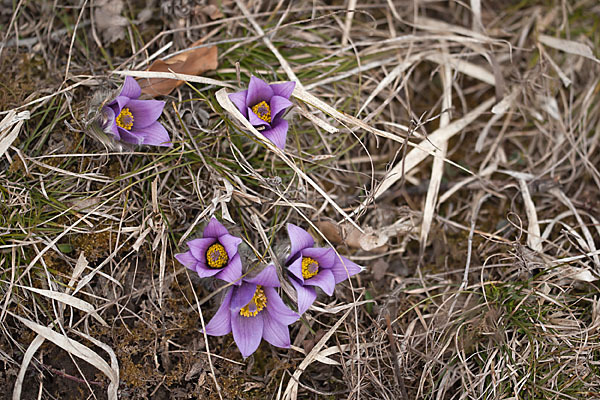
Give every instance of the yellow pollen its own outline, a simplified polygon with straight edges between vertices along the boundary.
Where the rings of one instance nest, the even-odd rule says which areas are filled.
[[[223,245],[219,243],[215,243],[209,247],[206,253],[206,257],[207,263],[209,267],[217,269],[222,268],[227,265],[229,259],[226,251]]]
[[[130,108],[123,108],[119,114],[116,119],[116,124],[120,127],[127,130],[131,130],[133,126],[134,118],[132,114],[129,109]]]
[[[266,307],[267,299],[261,286],[257,285],[255,292],[251,301],[245,306],[240,310],[240,315],[247,317],[253,317],[255,316]]]
[[[271,110],[269,105],[264,101],[261,102],[252,107],[252,111],[261,119],[268,123],[271,123]]]
[[[302,275],[304,279],[308,279],[313,277],[318,274],[319,269],[319,265],[317,261],[311,258],[307,257],[303,257],[302,262]]]

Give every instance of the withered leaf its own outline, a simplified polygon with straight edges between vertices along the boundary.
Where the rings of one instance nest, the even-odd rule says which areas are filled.
[[[215,45],[210,47],[204,47],[183,52],[167,60],[155,60],[147,71],[160,72],[172,72],[190,75],[199,75],[207,71],[216,69],[218,64],[217,59],[218,51]],[[153,96],[166,95],[170,94],[174,89],[182,85],[184,81],[160,78],[146,78],[139,81],[143,93]],[[195,47],[201,45],[201,40],[192,44],[190,47]]]
[[[122,0],[101,0],[97,3],[94,15],[95,23],[102,36],[103,40],[109,44],[125,37],[125,27],[128,23],[128,19],[120,15],[124,6]]]

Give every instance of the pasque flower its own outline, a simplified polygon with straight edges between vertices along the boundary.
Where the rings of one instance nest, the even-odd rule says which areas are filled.
[[[219,308],[213,317],[205,327],[205,331],[208,335],[221,336],[232,332],[234,340],[244,358],[250,356],[258,347],[262,338],[274,346],[285,348],[290,348],[289,325],[298,319],[299,315],[286,306],[274,288],[280,285],[274,265],[269,265],[254,277],[244,277],[240,286],[228,289]]]
[[[201,278],[213,276],[217,278],[237,285],[241,285],[242,265],[240,256],[238,253],[238,246],[243,240],[230,234],[226,228],[216,219],[213,217],[204,230],[202,238],[192,240],[187,243],[189,251],[175,255],[175,258],[182,264],[191,270],[196,271]]]
[[[286,138],[289,126],[287,121],[282,117],[285,112],[292,104],[289,99],[295,87],[295,82],[286,82],[278,84],[268,84],[257,77],[251,76],[250,82],[247,90],[228,95],[230,99],[249,122],[278,147],[282,149],[285,147]]]
[[[362,268],[353,262],[342,256],[338,256],[332,248],[314,248],[314,238],[307,232],[294,224],[287,224],[288,235],[291,243],[291,251],[286,263],[291,283],[297,291],[298,299],[298,311],[301,315],[312,305],[317,296],[315,287],[320,287],[328,296],[332,295],[337,284],[360,272]]]
[[[163,110],[165,102],[154,100],[137,100],[141,93],[141,89],[136,80],[128,76],[125,79],[124,84],[118,96],[112,101],[102,108],[107,120],[107,124],[103,127],[106,131],[110,131],[117,139],[127,143],[163,146],[171,147],[170,138],[168,133],[164,127],[157,121]]]

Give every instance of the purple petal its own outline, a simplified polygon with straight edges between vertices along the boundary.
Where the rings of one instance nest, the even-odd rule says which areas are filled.
[[[184,253],[175,254],[175,258],[183,265],[190,269],[195,271],[196,267],[197,259],[193,256],[191,251],[188,251]]]
[[[247,113],[249,122],[254,126],[256,127],[263,126],[269,129],[271,128],[271,124],[265,121],[260,118],[249,108],[247,108]]]
[[[309,279],[304,280],[304,285],[311,285],[320,287],[328,296],[332,295],[335,288],[335,284],[336,284],[334,276],[331,270],[327,269],[320,269],[317,275]]]
[[[251,301],[253,297],[256,290],[257,285],[243,281],[241,285],[235,288],[231,301],[230,308],[231,312],[238,312]]]
[[[118,116],[123,108],[127,106],[131,99],[125,96],[119,96],[114,100],[107,105],[112,108],[115,113],[115,116]]]
[[[221,235],[218,239],[225,249],[230,260],[234,258],[233,257],[238,253],[238,247],[242,240],[242,239],[234,236],[230,234],[224,234],[226,235]]]
[[[172,147],[174,145],[170,142],[170,138],[168,132],[160,122],[157,121],[152,124],[148,126],[143,128],[139,128],[135,127],[131,132],[133,134],[140,135],[143,139],[143,145],[151,145],[168,147]]]
[[[336,261],[331,269],[335,279],[336,284],[343,281],[356,274],[361,272],[362,268],[355,263],[342,256],[341,255],[339,259],[336,255]]]
[[[298,281],[291,277],[290,281],[296,290],[298,299],[297,301],[298,309],[298,313],[302,314],[307,311],[316,299],[317,295],[314,287],[304,286]]]
[[[263,333],[263,317],[260,313],[254,317],[244,317],[237,312],[231,311],[231,325],[234,339],[240,351],[244,358],[250,356],[258,347],[261,341]]]
[[[288,325],[293,323],[299,319],[299,315],[284,304],[282,300],[278,294],[276,290],[270,287],[264,287],[263,289],[265,294],[267,298],[266,310],[269,315],[274,319],[279,322],[283,324]]]
[[[261,133],[270,140],[279,148],[283,150],[285,146],[287,134],[289,127],[289,125],[287,121],[283,119],[279,119],[274,122],[271,129],[266,130]]]
[[[293,105],[293,103],[284,97],[278,96],[273,96],[270,103],[271,115],[273,121],[279,114],[284,112],[285,110]]]
[[[275,266],[271,264],[266,267],[260,272],[256,276],[244,279],[245,282],[248,282],[266,287],[280,287],[280,284],[275,267]]]
[[[197,262],[195,268],[195,270],[200,278],[205,278],[209,277],[214,276],[220,272],[221,272],[221,269],[211,268],[207,266],[206,265],[206,264],[201,262]]]
[[[302,273],[302,257],[299,257],[294,260],[292,264],[288,266],[288,271],[294,276],[303,284],[304,284],[304,279]]]
[[[263,330],[262,337],[268,342],[272,345],[277,347],[284,348],[289,348],[291,343],[290,341],[289,330],[288,326],[279,322],[273,318],[268,314],[263,314]]]
[[[282,83],[274,84],[269,85],[272,89],[275,95],[283,97],[287,99],[289,99],[292,94],[295,87],[296,83],[292,81]]]
[[[104,131],[105,130],[107,129],[116,136],[117,139],[120,139],[120,136],[116,122],[116,117],[114,112],[112,108],[105,106],[101,109],[107,120],[106,124],[102,127]]]
[[[229,98],[234,104],[242,114],[246,118],[248,118],[246,99],[248,91],[246,90],[245,90],[240,92],[229,94]]]
[[[165,101],[149,100],[130,100],[127,105],[134,118],[134,125],[135,129],[139,129],[147,127],[153,124],[159,118],[163,111],[165,105]]]
[[[293,224],[287,223],[287,230],[288,234],[291,244],[291,248],[290,255],[287,260],[286,263],[296,256],[300,251],[314,246],[314,240],[312,236],[307,232],[303,229]]]
[[[205,228],[203,233],[203,237],[208,237],[217,238],[223,235],[228,234],[228,230],[215,218],[213,217]]]
[[[206,264],[206,253],[208,249],[212,244],[216,242],[216,240],[212,238],[200,238],[198,239],[194,239],[187,242],[188,247],[189,247],[192,254],[198,261],[201,261]]]
[[[273,90],[267,83],[260,79],[254,76],[251,76],[246,99],[246,104],[248,107],[252,107],[262,101],[270,102],[271,98],[274,94]]]
[[[235,256],[230,260],[225,268],[221,269],[215,277],[222,280],[239,285],[242,283],[241,277],[242,275],[242,264],[241,259],[239,254],[235,254]]]
[[[232,289],[229,289],[223,299],[221,304],[219,308],[213,317],[205,327],[206,334],[213,336],[220,336],[228,334],[231,330],[231,313],[229,307],[230,302],[232,294]]]
[[[321,247],[310,247],[301,251],[302,257],[309,257],[319,263],[319,268],[324,268],[328,269],[332,267],[337,257],[334,250],[330,247],[325,248]]]
[[[140,136],[139,132],[131,132],[124,129],[120,127],[117,127],[118,133],[119,131],[120,140],[127,143],[135,144],[139,145],[143,143],[144,139],[143,136]]]
[[[141,94],[141,89],[139,85],[135,79],[128,75],[125,79],[123,86],[119,95],[121,96],[125,96],[131,99],[137,99]]]

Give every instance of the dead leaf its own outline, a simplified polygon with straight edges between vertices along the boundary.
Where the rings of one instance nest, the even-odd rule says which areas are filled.
[[[224,17],[223,13],[220,10],[216,5],[212,4],[210,5],[204,6],[200,6],[201,9],[200,12],[206,15],[212,20],[220,19],[220,18]]]
[[[190,75],[199,75],[207,71],[216,69],[218,65],[217,58],[218,52],[216,46],[210,46],[186,51],[166,60],[155,60],[147,71],[158,72],[172,72]],[[155,96],[170,94],[174,89],[182,85],[184,81],[160,78],[146,78],[139,81],[143,93]],[[190,47],[195,47],[202,44],[202,39],[192,44]]]
[[[94,15],[95,23],[101,34],[103,39],[109,44],[125,37],[125,26],[127,26],[129,22],[127,18],[120,16],[124,6],[122,0],[101,0],[97,3]]]
[[[344,242],[340,231],[340,227],[336,224],[329,221],[316,221],[316,226],[323,234],[328,240],[334,244],[341,244]]]
[[[371,271],[373,275],[373,279],[376,281],[379,281],[384,278],[385,274],[389,267],[389,264],[383,260],[379,259],[371,266]]]

